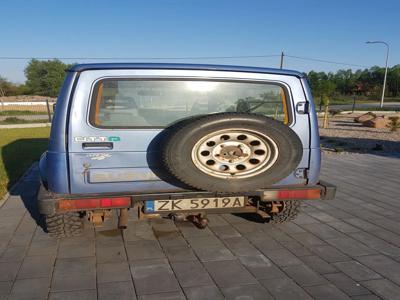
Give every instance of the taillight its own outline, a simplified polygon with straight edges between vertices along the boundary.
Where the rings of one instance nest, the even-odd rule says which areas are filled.
[[[131,197],[112,197],[110,198],[98,198],[76,199],[65,199],[59,200],[58,205],[60,211],[77,210],[94,209],[102,209],[122,207],[130,207],[131,203]]]
[[[275,200],[296,199],[305,199],[303,200],[312,199],[320,199],[321,195],[321,190],[319,189],[300,189],[296,190],[272,190],[264,191],[263,194],[263,200]]]

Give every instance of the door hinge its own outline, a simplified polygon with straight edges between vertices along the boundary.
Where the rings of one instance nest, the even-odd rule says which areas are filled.
[[[302,114],[308,114],[309,112],[309,102],[307,102],[303,101],[305,102],[300,102],[296,104],[296,109],[297,113]]]

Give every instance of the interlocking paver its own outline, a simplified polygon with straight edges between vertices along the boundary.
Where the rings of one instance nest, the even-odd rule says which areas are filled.
[[[4,251],[0,258],[0,262],[21,262],[26,254],[27,248],[26,246],[10,246]]]
[[[230,238],[224,239],[224,243],[232,253],[237,256],[248,256],[257,255],[261,254],[260,251],[255,248],[248,240],[243,237],[234,237]]]
[[[49,295],[49,299],[52,300],[73,300],[77,299],[82,300],[96,300],[97,298],[97,294],[96,290],[82,290],[80,291],[57,292],[51,292]]]
[[[128,262],[113,262],[111,263],[107,263],[97,264],[97,282],[99,283],[112,282],[127,281],[131,280],[131,276]]]
[[[238,237],[242,236],[241,235],[238,231],[231,226],[229,225],[224,225],[226,226],[222,226],[212,227],[212,230],[219,238],[224,239]]]
[[[323,178],[339,186],[335,201],[303,202],[301,215],[294,222],[278,225],[258,223],[253,219],[237,215],[210,215],[210,226],[202,231],[190,223],[159,219],[141,221],[130,214],[127,231],[116,230],[116,218],[108,220],[103,227],[94,229],[91,225],[86,226],[83,236],[57,240],[49,237],[34,218],[34,191],[38,185],[37,169],[33,168],[31,174],[24,179],[16,193],[23,193],[25,204],[18,195],[12,195],[0,210],[0,298],[21,299],[203,299],[234,299],[238,298],[261,299],[356,299],[360,300],[397,299],[400,292],[400,203],[392,196],[397,193],[400,182],[396,172],[400,167],[398,159],[365,155],[327,155],[324,160]]]
[[[364,285],[372,291],[374,292],[381,297],[385,299],[392,300],[400,299],[400,287],[397,285],[388,280],[384,279],[380,279],[378,280],[374,280],[363,282]]]
[[[111,299],[126,300],[135,300],[136,296],[134,288],[132,281],[129,281],[125,282],[110,282],[99,285],[98,290],[98,300],[107,300]]]
[[[355,296],[351,297],[351,299],[356,300],[381,300],[382,298],[372,294],[368,294],[370,295],[365,295]]]
[[[296,234],[291,234],[291,238],[292,237],[297,241],[303,245],[307,247],[312,247],[317,246],[326,245],[326,242],[325,242],[313,234],[309,233],[300,233]]]
[[[252,285],[236,286],[223,288],[222,291],[226,299],[246,299],[263,300],[267,300],[271,299],[272,300],[273,298],[265,288],[258,284],[255,285],[251,284]]]
[[[211,261],[218,261],[233,260],[236,258],[235,257],[229,249],[224,246],[217,246],[215,247],[201,247],[194,249],[195,252],[199,259],[204,262]]]
[[[188,262],[178,262],[172,263],[172,267],[174,272],[177,277],[179,282],[182,287],[201,286],[212,285],[213,282],[210,276],[203,267],[201,263],[197,261],[190,261]]]
[[[380,275],[364,265],[356,261],[348,261],[346,262],[342,262],[334,263],[333,265],[346,274],[350,277],[357,281],[376,279],[381,278],[381,276]]]
[[[126,248],[129,260],[155,259],[165,257],[165,255],[158,243],[157,241],[149,240],[142,240],[140,241],[128,242],[126,246]]]
[[[19,262],[0,262],[0,281],[13,281],[16,277],[20,267],[21,263]]]
[[[43,240],[35,241],[30,244],[26,255],[29,256],[42,256],[46,255],[47,256],[51,256],[55,258],[57,253],[58,247],[58,241],[54,239],[50,240]]]
[[[308,256],[300,257],[300,258],[305,264],[315,271],[320,274],[326,274],[333,273],[337,272],[337,270],[333,265],[328,263],[319,257],[318,256],[310,255],[312,256]]]
[[[230,261],[221,261],[205,262],[204,264],[207,270],[210,274],[219,287],[226,287],[238,285],[253,284],[257,283],[256,279],[236,260],[232,260]]]
[[[350,297],[349,297],[332,284],[325,284],[327,285],[322,285],[307,287],[304,289],[314,298],[312,299],[323,300],[350,300]]]
[[[192,236],[186,237],[186,239],[190,247],[197,249],[198,248],[215,247],[219,246],[220,247],[224,247],[224,243],[214,235],[212,234],[213,235],[199,236],[190,237]]]
[[[184,292],[169,292],[165,293],[160,293],[156,294],[144,295],[139,296],[139,300],[184,300],[186,299],[183,293]]]
[[[326,261],[331,263],[332,262],[348,261],[350,258],[335,248],[331,246],[316,246],[311,249],[316,255],[317,255]]]
[[[0,281],[0,299],[6,299],[8,296],[11,290],[13,283],[12,281]]]
[[[11,294],[9,299],[30,299],[28,300],[35,299],[46,299],[48,294],[50,285],[49,278],[35,278],[33,279],[26,279],[16,280],[12,288]]]
[[[376,251],[389,256],[398,257],[400,256],[400,248],[393,245],[381,239],[376,237],[373,235],[366,232],[356,232],[358,233],[353,233],[349,234],[351,237],[363,243],[372,249],[376,250]]]
[[[387,256],[381,255],[372,255],[358,258],[359,261],[373,270],[391,280],[396,283],[400,285],[400,263],[395,261]]]
[[[258,279],[286,278],[287,276],[277,266],[272,263],[272,261],[267,258],[263,255],[255,255],[251,256],[243,256],[239,257],[240,262],[252,273],[252,275]]]
[[[186,245],[187,246],[182,246],[168,247],[164,248],[164,250],[170,262],[188,261],[192,261],[197,260],[197,259],[193,251],[190,247]]]
[[[118,262],[122,262],[127,260],[127,258],[124,245],[121,245],[117,246],[96,246],[96,257],[97,263],[105,263]]]
[[[180,289],[179,285],[171,268],[166,259],[153,259],[151,260],[138,260],[130,262],[131,266],[131,271],[136,291],[138,295],[159,293],[166,292],[170,292],[179,291]]]
[[[323,277],[315,272],[310,268],[303,264],[299,265],[297,265],[283,268],[283,271],[292,278],[295,282],[301,286],[305,286],[320,285],[327,283],[324,277]]]
[[[52,274],[54,266],[55,257],[51,256],[31,256],[25,258],[20,269],[18,273],[18,279],[33,278],[39,278],[43,277],[50,278]]]
[[[294,241],[282,241],[279,243],[291,252],[298,257],[312,255],[313,253],[307,248],[303,246],[299,243],[297,241],[293,240]]]
[[[332,274],[328,274],[324,275],[325,278],[349,296],[365,295],[370,293],[369,292],[369,291],[360,284],[353,280],[349,277],[343,273],[334,273]]]
[[[299,286],[292,280],[288,278],[284,279],[275,279],[261,280],[261,284],[266,288],[275,299],[287,300],[296,299],[304,299],[311,300],[312,298]]]
[[[276,264],[281,267],[301,264],[301,260],[289,251],[285,249],[275,249],[273,250],[263,250],[262,253]]]
[[[331,245],[346,254],[353,257],[367,255],[374,254],[377,252],[376,251],[353,239],[349,238],[345,237],[347,238],[341,238],[329,239],[325,240]]]
[[[89,257],[87,258],[73,258],[57,259],[52,279],[51,290],[55,292],[56,291],[66,291],[77,290],[96,289],[96,282],[95,259],[94,257]]]
[[[95,256],[95,244],[93,240],[92,242],[79,244],[66,245],[60,244],[60,246],[58,250],[58,258],[63,258],[86,257]]]
[[[184,291],[186,296],[188,300],[207,300],[211,299],[216,300],[220,300],[224,299],[224,297],[220,291],[215,285],[210,285],[212,286],[204,286],[192,287],[184,288]]]

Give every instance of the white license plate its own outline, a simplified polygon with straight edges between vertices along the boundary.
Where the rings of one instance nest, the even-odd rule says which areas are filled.
[[[193,210],[215,209],[232,208],[237,208],[244,207],[245,203],[245,199],[242,195],[237,197],[229,197],[207,198],[180,199],[172,200],[163,200],[145,201],[145,213],[152,213],[168,211]]]

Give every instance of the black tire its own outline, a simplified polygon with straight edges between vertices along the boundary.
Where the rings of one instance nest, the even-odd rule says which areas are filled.
[[[188,185],[197,189],[216,192],[241,192],[252,191],[259,188],[267,187],[287,177],[298,165],[302,156],[302,144],[298,136],[289,127],[278,121],[261,115],[242,113],[217,113],[219,114],[205,115],[188,121],[178,122],[171,127],[169,137],[166,141],[163,150],[163,162],[166,170],[180,181]],[[197,143],[208,135],[230,129],[234,129],[238,131],[243,130],[258,134],[267,140],[272,141],[276,147],[277,158],[269,168],[255,175],[242,178],[220,178],[209,174],[199,168],[194,162],[192,158],[192,151]]]
[[[82,218],[78,212],[66,212],[68,213],[61,214],[45,215],[45,219],[47,230],[50,236],[60,238],[78,236],[82,233],[84,224]]]
[[[269,223],[274,224],[280,224],[288,222],[295,220],[299,213],[300,209],[300,201],[283,201],[284,203],[283,209],[278,213],[273,213],[269,221]]]

